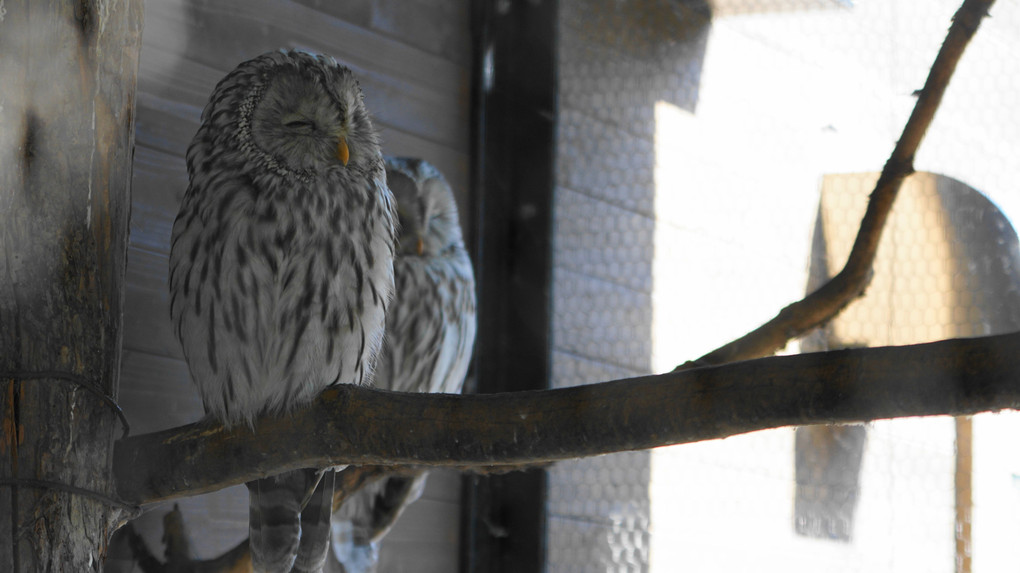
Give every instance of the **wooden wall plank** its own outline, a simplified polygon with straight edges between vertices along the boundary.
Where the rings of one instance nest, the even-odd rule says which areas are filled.
[[[125,350],[139,351],[167,358],[184,359],[179,344],[172,331],[169,310],[169,299],[167,290],[168,254],[130,247],[128,252],[127,283],[125,294],[124,345]],[[145,387],[161,385],[158,380],[132,376],[121,386],[125,389],[135,386]],[[145,404],[136,404],[142,408]]]
[[[142,69],[139,80],[139,92],[157,96],[163,99],[195,106],[200,112],[216,84],[225,74],[227,70],[212,67],[187,58],[164,47],[143,43],[143,52],[141,58]],[[153,25],[156,30],[164,28],[158,22]],[[199,120],[196,114],[195,121]]]
[[[136,191],[132,207],[130,246],[157,252],[168,252],[173,221],[180,201],[188,184],[184,158],[178,155],[172,154],[147,146],[136,146],[133,185]]]
[[[462,80],[465,66],[459,66],[448,60],[289,0],[220,0],[216,2],[200,2],[188,0],[160,0],[146,4],[147,23],[159,20],[160,26],[145,30],[143,45],[166,49],[224,71],[231,69],[239,62],[265,51],[282,47],[297,47],[302,44],[321,49],[356,65],[382,73],[409,79],[425,87],[443,89]]]
[[[435,571],[452,572],[457,569],[457,555],[459,532],[458,504],[428,499],[424,497],[408,508],[380,544],[380,557],[379,570],[383,572],[403,572],[420,571],[421,563],[429,563]]]
[[[327,16],[301,5],[281,0],[226,1],[210,5],[190,4],[172,0],[165,0],[155,4],[146,17],[159,19],[160,25],[146,31],[143,49],[151,48],[219,70],[224,74],[240,62],[263,52],[286,47],[301,48],[330,54],[351,66],[359,75],[366,94],[385,93],[400,103],[390,106],[384,99],[370,107],[380,120],[425,137],[466,150],[468,123],[468,69],[389,38]],[[419,105],[428,111],[424,114],[408,114],[404,111]],[[388,108],[393,117],[376,112],[375,108]],[[146,50],[143,54],[143,65],[148,54]]]
[[[158,356],[138,351],[125,350],[122,365],[123,376],[148,382],[147,384],[136,384],[122,389],[119,401],[131,426],[132,434],[141,434],[200,420],[204,414],[199,396],[192,386],[183,360]]]
[[[352,64],[351,68],[358,75],[368,108],[375,118],[386,124],[460,151],[467,151],[468,126],[466,85],[463,91],[447,92],[436,90],[422,89],[417,85],[402,78],[389,75],[378,74],[368,69]],[[451,96],[457,99],[451,102]]]
[[[330,0],[293,0],[297,3],[351,24],[366,28],[370,27],[375,0],[346,0],[342,1]]]
[[[198,127],[202,107],[163,98],[148,92],[139,92],[136,103],[138,112],[136,142],[140,146],[146,146],[165,153],[178,155],[183,158],[187,148]]]
[[[373,29],[387,34],[404,42],[445,58],[462,66],[471,66],[471,45],[469,35],[463,32],[470,28],[469,0],[460,0],[454,3],[447,0],[377,0],[372,3],[373,10],[370,24]]]

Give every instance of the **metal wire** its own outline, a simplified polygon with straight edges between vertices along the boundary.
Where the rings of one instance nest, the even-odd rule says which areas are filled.
[[[56,380],[74,385],[84,389],[96,396],[106,404],[120,419],[123,429],[122,439],[127,437],[130,432],[130,426],[122,410],[115,400],[114,400],[94,384],[83,376],[61,371],[52,370],[50,371],[12,371],[0,372],[0,379],[21,381],[34,380]]]
[[[29,478],[0,478],[0,486],[19,486],[59,491],[91,498],[110,506],[119,508],[129,513],[131,520],[141,512],[140,507],[117,499],[104,493],[54,481]]]

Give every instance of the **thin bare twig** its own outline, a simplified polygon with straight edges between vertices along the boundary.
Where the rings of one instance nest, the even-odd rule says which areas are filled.
[[[843,269],[827,283],[801,300],[782,309],[777,316],[751,332],[691,362],[681,365],[677,369],[720,364],[772,355],[793,339],[831,320],[867,288],[885,224],[904,179],[914,172],[914,157],[933,119],[960,58],[995,0],[966,0],[954,16],[952,24],[912,112],[892,153],[885,165],[871,197],[850,255]]]

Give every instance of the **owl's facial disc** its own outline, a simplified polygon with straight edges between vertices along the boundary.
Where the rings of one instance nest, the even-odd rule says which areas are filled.
[[[344,135],[345,127],[345,115],[337,101],[328,94],[314,76],[295,70],[283,70],[273,80],[256,106],[252,118],[251,128],[254,141],[261,150],[290,170],[316,173],[341,165],[346,165],[351,153]]]

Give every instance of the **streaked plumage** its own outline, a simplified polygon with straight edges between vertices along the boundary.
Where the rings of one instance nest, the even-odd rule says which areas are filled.
[[[396,391],[460,393],[471,357],[476,330],[474,281],[471,263],[464,246],[453,193],[443,176],[429,163],[418,159],[386,158],[388,184],[396,199],[400,222],[400,234],[395,262],[396,293],[387,315],[387,331],[377,370],[376,386]],[[390,477],[371,484],[347,501],[334,518],[333,529],[334,554],[349,573],[373,572],[377,562],[379,541],[406,506],[420,496],[425,483],[425,472],[413,477]]]
[[[226,424],[251,423],[262,414],[281,414],[316,397],[326,386],[338,383],[370,383],[383,335],[386,308],[392,293],[396,213],[387,187],[379,143],[352,72],[330,58],[292,51],[266,53],[241,64],[218,84],[202,114],[202,123],[186,154],[190,182],[173,229],[170,269],[171,318],[207,413]],[[313,526],[322,508],[305,507],[309,494],[315,502],[331,498],[332,479],[320,480],[317,471],[311,468],[251,482],[251,547],[256,566],[267,571],[289,571],[300,541],[303,554],[312,540],[300,537],[299,514],[305,506],[304,528],[320,530],[316,550],[323,555],[322,528]]]

